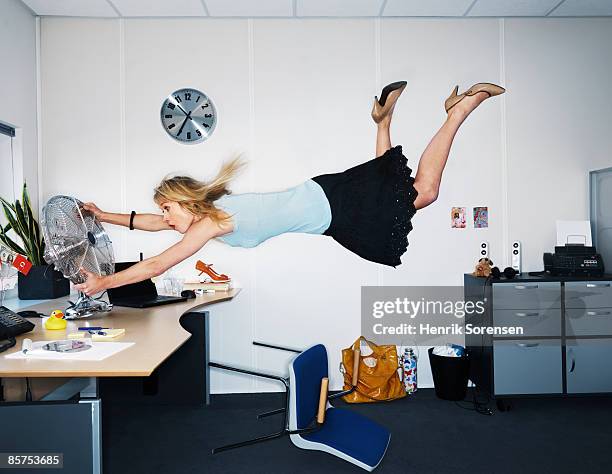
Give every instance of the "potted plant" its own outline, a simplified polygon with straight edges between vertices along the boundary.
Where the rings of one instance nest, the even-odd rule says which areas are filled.
[[[32,265],[27,275],[18,273],[18,299],[51,299],[67,295],[70,291],[70,282],[61,273],[45,262],[44,257],[45,243],[38,223],[33,214],[25,182],[24,184],[22,194],[22,201],[16,200],[14,204],[0,197],[0,201],[8,223],[5,227],[0,226],[0,242],[13,251],[27,257]],[[7,235],[11,229],[22,241],[23,247]]]

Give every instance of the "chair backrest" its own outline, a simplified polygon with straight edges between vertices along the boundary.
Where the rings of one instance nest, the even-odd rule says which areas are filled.
[[[319,403],[321,383],[322,377],[328,377],[328,361],[326,347],[319,344],[309,348],[296,356],[289,365],[290,383],[289,427],[291,430],[307,428],[316,417]]]

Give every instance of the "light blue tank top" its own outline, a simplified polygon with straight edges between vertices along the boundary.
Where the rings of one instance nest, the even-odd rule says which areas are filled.
[[[323,190],[319,184],[311,179],[301,184],[281,192],[232,194],[223,196],[213,204],[233,216],[234,231],[216,238],[231,246],[254,247],[274,236],[287,232],[295,232],[317,234],[322,234],[330,226],[332,216],[329,202]]]

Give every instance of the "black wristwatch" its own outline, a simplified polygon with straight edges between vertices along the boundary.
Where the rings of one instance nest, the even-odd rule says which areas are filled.
[[[134,218],[135,214],[136,216],[136,211],[131,211],[131,213],[129,227],[130,230],[134,230],[133,222]]]

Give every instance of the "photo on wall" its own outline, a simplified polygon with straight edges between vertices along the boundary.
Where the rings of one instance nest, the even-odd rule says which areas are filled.
[[[452,207],[451,214],[451,228],[466,228],[466,207]]]
[[[484,206],[480,207],[473,207],[473,218],[474,228],[488,228],[488,207]]]

